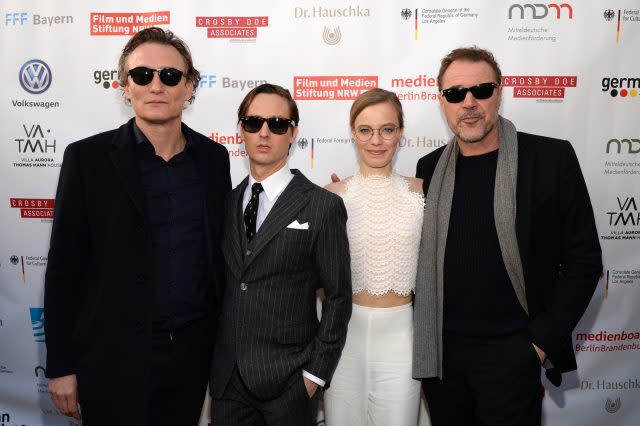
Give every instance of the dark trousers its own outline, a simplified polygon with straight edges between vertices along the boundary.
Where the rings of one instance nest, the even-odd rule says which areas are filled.
[[[509,336],[485,338],[460,336],[445,333],[443,352],[443,379],[434,378],[423,380],[423,386],[433,426],[539,426],[541,422],[542,387],[540,377],[540,361],[527,332],[521,332]]]
[[[198,320],[178,330],[171,332],[154,332],[152,346],[151,391],[150,404],[150,426],[174,426],[179,425],[196,426],[199,420],[205,396],[210,367],[212,339],[210,326],[207,320]]]
[[[212,426],[294,426],[315,425],[315,418],[317,414],[317,404],[320,387],[311,399],[308,396],[301,371],[290,379],[282,395],[275,399],[266,401],[255,398],[246,387],[236,366],[221,398],[212,401]]]

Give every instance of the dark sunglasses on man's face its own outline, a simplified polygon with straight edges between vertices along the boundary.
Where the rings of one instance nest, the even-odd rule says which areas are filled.
[[[242,116],[240,120],[243,129],[249,133],[256,133],[260,131],[265,121],[267,122],[270,131],[275,134],[282,135],[286,133],[290,126],[296,127],[296,123],[292,120],[279,117],[275,117],[265,118],[257,116]]]
[[[128,74],[136,84],[142,86],[147,85],[152,82],[155,72],[157,72],[162,83],[167,86],[176,86],[181,80],[184,74],[182,71],[172,68],[153,69],[141,66],[129,70]]]
[[[494,89],[498,87],[497,83],[488,82],[468,87],[454,87],[442,90],[441,93],[449,103],[457,103],[461,102],[465,99],[467,92],[470,92],[476,99],[481,100],[490,98],[493,94]]]

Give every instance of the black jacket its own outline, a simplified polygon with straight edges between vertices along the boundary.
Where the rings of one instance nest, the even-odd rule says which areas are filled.
[[[51,378],[77,373],[80,402],[93,402],[105,407],[103,418],[105,424],[139,425],[147,423],[147,405],[150,386],[152,299],[150,276],[151,260],[151,233],[145,210],[144,196],[137,166],[133,119],[119,128],[70,144],[65,151],[57,189],[52,233],[45,282],[45,326],[47,353],[47,376]],[[211,320],[215,320],[221,300],[224,276],[222,255],[219,245],[221,238],[224,210],[224,198],[230,189],[229,160],[227,150],[183,124],[181,129],[192,139],[196,165],[204,185],[207,265],[211,288]],[[210,350],[210,341],[201,350]]]
[[[543,350],[556,368],[546,373],[554,383],[559,380],[559,373],[577,369],[571,339],[571,333],[586,309],[602,273],[601,250],[588,191],[575,153],[569,142],[525,133],[518,132],[518,172],[516,193],[516,233],[524,274],[529,314],[529,329],[535,344]],[[437,162],[445,147],[441,147],[418,161],[416,176],[424,180],[424,191],[426,195]]]

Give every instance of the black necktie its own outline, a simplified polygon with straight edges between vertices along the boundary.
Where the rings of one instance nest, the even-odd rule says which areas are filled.
[[[245,209],[244,214],[244,219],[246,227],[246,233],[247,239],[250,243],[256,232],[257,215],[259,203],[259,195],[264,189],[260,183],[254,183],[252,186],[252,192],[251,197]]]

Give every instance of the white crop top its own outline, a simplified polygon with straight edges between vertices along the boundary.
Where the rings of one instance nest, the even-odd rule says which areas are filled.
[[[394,173],[390,176],[371,175],[366,177],[358,173],[347,181],[345,190],[342,195],[348,214],[347,228],[350,247],[353,293],[367,292],[376,296],[382,296],[392,291],[402,296],[410,295],[414,291],[422,224],[424,213],[424,199],[422,195],[410,190],[408,181],[403,177]]]

